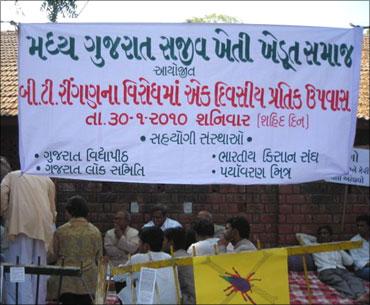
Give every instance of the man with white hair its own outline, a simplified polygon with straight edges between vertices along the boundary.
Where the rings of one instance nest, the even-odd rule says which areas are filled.
[[[134,254],[137,250],[139,245],[139,241],[138,230],[129,226],[131,218],[130,212],[122,210],[117,212],[114,217],[114,228],[106,232],[104,239],[104,246],[106,253],[112,266],[117,266],[120,264],[126,264],[129,254]]]
[[[205,219],[214,224],[214,237],[220,238],[223,237],[223,234],[225,230],[225,227],[221,225],[215,224],[213,221],[213,217],[211,213],[209,211],[205,210],[202,210],[198,212],[197,218],[200,219]]]

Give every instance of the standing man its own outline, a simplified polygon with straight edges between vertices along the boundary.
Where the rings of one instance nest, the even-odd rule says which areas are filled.
[[[249,239],[250,231],[250,227],[249,223],[245,217],[239,216],[234,217],[230,218],[226,221],[226,227],[223,239],[222,237],[218,242],[219,247],[221,252],[226,252],[226,247],[230,242],[234,248],[232,252],[252,251],[257,250],[255,246]]]
[[[355,271],[356,275],[365,280],[370,281],[370,266],[369,251],[370,229],[370,219],[369,215],[359,215],[356,219],[358,234],[351,238],[351,241],[357,241],[361,240],[363,243],[362,247],[357,249],[350,249],[350,253],[354,261]]]
[[[106,232],[104,239],[104,247],[107,255],[112,266],[117,266],[120,264],[126,264],[129,254],[133,254],[137,251],[139,244],[139,238],[137,230],[129,226],[131,220],[131,216],[129,212],[125,211],[118,211],[114,217],[114,228]]]
[[[8,173],[1,182],[1,216],[3,216],[5,221],[5,233],[8,239],[8,248],[5,253],[5,261],[13,264],[17,264],[17,256],[19,259],[19,264],[38,264],[38,259],[40,256],[40,264],[45,266],[46,260],[47,250],[52,241],[55,224],[56,211],[55,206],[55,186],[51,179],[47,177],[23,174],[19,170]],[[19,304],[35,304],[37,279],[36,275],[26,275],[26,281],[19,284],[18,301]],[[6,304],[15,304],[15,283],[10,283],[9,278],[7,273],[5,280],[6,292]],[[39,297],[38,304],[44,304],[46,296],[46,276],[40,276]]]
[[[225,228],[224,226],[214,223],[212,214],[209,211],[205,210],[200,210],[197,215],[197,219],[205,219],[214,224],[214,237],[221,238],[223,235]]]
[[[101,233],[98,228],[91,223],[87,219],[89,212],[87,201],[81,196],[76,195],[69,198],[65,207],[65,211],[68,221],[64,224],[58,227],[54,234],[53,244],[54,252],[54,256],[56,260],[56,265],[60,266],[63,264],[66,266],[81,267],[81,277],[75,277],[65,276],[62,282],[59,282],[60,276],[57,275],[51,276],[48,282],[48,300],[55,300],[63,305],[69,305],[73,304],[84,305],[93,305],[92,299],[95,294],[97,282],[98,268],[98,263],[102,255],[102,238]],[[58,301],[58,292],[60,292],[60,297]]]
[[[152,208],[151,213],[151,221],[150,221],[143,226],[144,229],[144,227],[148,227],[155,226],[161,228],[162,232],[169,228],[178,227],[182,227],[182,225],[177,221],[168,217],[167,216],[167,209],[164,205],[160,204],[157,204]]]

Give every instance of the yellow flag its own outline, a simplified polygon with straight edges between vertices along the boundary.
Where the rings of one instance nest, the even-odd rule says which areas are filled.
[[[194,276],[197,304],[251,304],[255,305],[264,304],[290,304],[289,292],[287,261],[287,252],[286,248],[277,248],[275,249],[263,250],[211,256],[204,256],[194,257],[193,261],[194,267]]]

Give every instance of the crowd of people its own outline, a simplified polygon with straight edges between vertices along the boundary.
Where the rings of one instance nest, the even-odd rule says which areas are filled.
[[[33,264],[81,267],[82,277],[64,276],[62,283],[59,276],[55,275],[49,277],[27,274],[25,282],[19,283],[17,300],[19,304],[34,304],[36,299],[36,285],[39,284],[37,304],[43,304],[47,301],[65,304],[93,304],[97,284],[98,262],[104,256],[111,267],[168,259],[174,257],[209,255],[228,252],[256,251],[256,247],[250,239],[250,226],[247,219],[241,215],[229,218],[224,225],[215,224],[209,211],[200,211],[191,225],[186,227],[176,220],[169,217],[165,205],[156,204],[151,211],[151,220],[138,230],[131,226],[131,214],[126,210],[119,210],[113,217],[112,228],[103,234],[88,219],[89,210],[87,201],[78,195],[69,198],[65,207],[67,222],[56,229],[55,184],[47,177],[23,174],[19,171],[11,171],[9,166],[8,173],[4,173],[2,165],[1,200],[1,215],[4,222],[2,227],[1,248],[2,261],[17,264]],[[370,226],[368,214],[357,217],[358,234],[352,240],[361,240],[363,244],[362,248],[345,251],[336,251],[313,254],[320,280],[332,286],[344,295],[361,303],[368,301],[369,296],[365,292],[362,280],[369,281],[369,238]],[[192,266],[179,266],[175,273],[172,267],[161,268],[157,270],[156,281],[155,304],[195,304],[194,280]],[[130,275],[119,275],[112,278],[116,289],[124,303],[135,303],[138,299],[137,284],[140,276],[138,272]],[[318,228],[317,237],[298,232],[297,239],[303,244],[331,242],[332,229],[329,225]],[[4,304],[16,304],[15,285],[9,279],[9,274],[4,275]],[[353,272],[346,269],[345,265],[352,265]],[[2,164],[7,161],[1,157]]]

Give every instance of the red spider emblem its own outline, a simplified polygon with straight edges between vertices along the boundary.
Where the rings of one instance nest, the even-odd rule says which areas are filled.
[[[261,279],[253,279],[252,277],[254,276],[255,272],[251,272],[246,278],[242,278],[238,272],[233,266],[232,268],[236,274],[232,274],[228,272],[225,272],[225,275],[220,275],[221,279],[222,278],[231,284],[231,285],[227,287],[224,291],[227,297],[234,293],[240,292],[244,300],[248,303],[248,299],[253,305],[257,305],[248,293],[249,291],[252,292],[252,286],[250,282],[253,281],[261,281]]]

